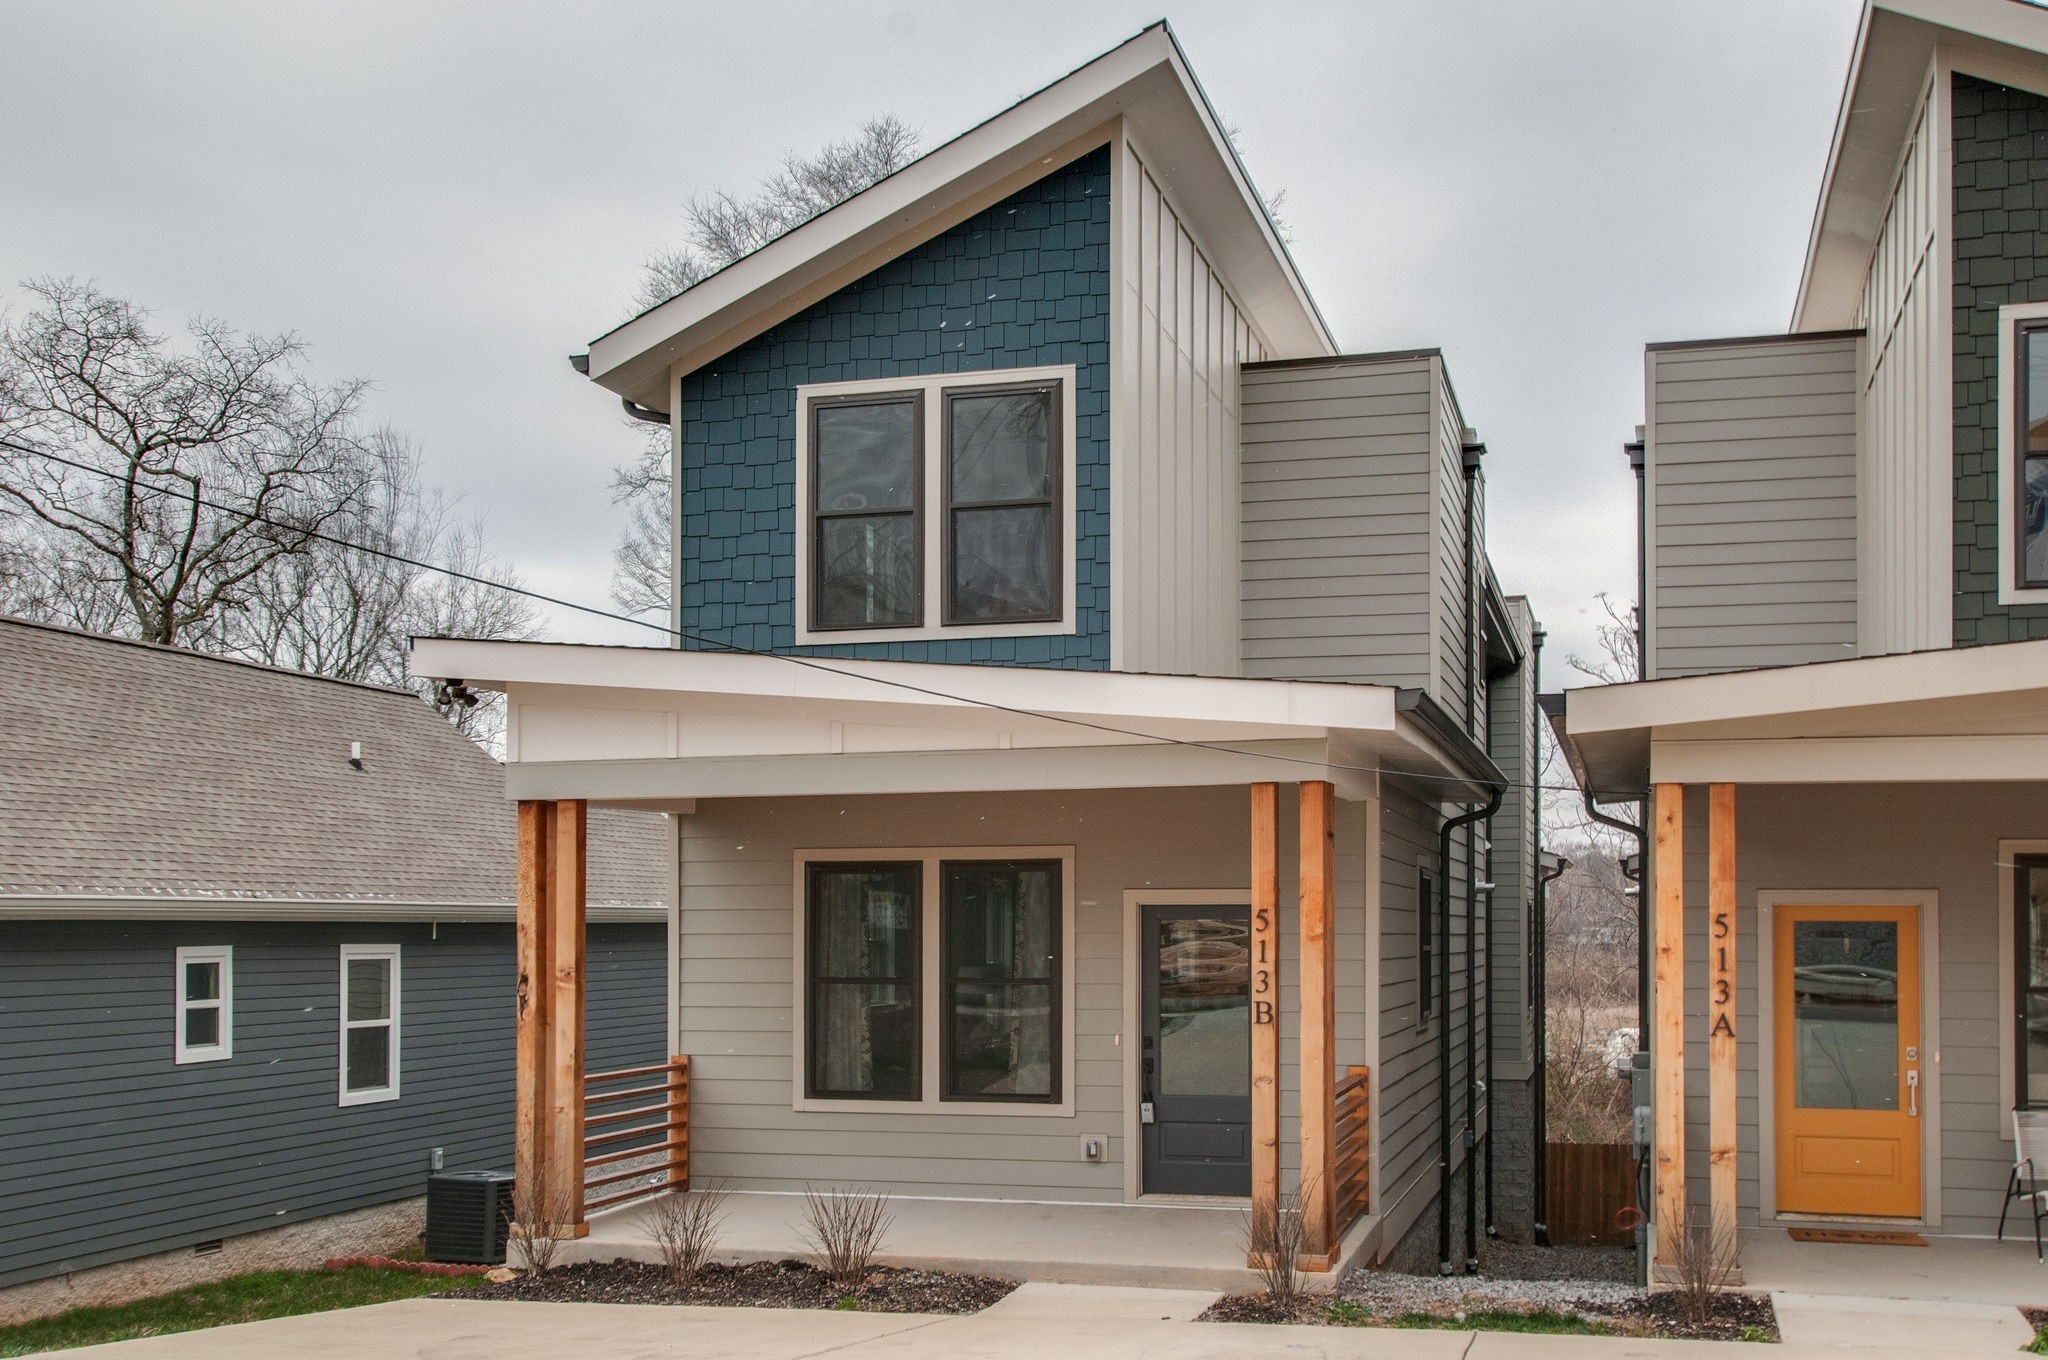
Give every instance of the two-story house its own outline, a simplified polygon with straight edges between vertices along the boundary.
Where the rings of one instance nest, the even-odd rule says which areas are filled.
[[[1136,1214],[1169,1215],[1160,1237],[1244,1259],[1237,1213],[1304,1184],[1310,1265],[1380,1258],[1463,1269],[1486,1231],[1531,1228],[1532,1007],[1527,922],[1536,850],[1531,778],[1538,629],[1524,601],[1502,594],[1486,557],[1483,453],[1436,351],[1341,355],[1170,31],[1161,23],[593,343],[578,368],[674,437],[673,646],[639,648],[417,640],[416,672],[509,695],[508,789],[525,819],[521,1174],[555,1181],[582,1175],[578,1019],[581,807],[596,804],[674,812],[673,1051],[691,1059],[688,1143],[692,1175],[760,1195],[859,1186],[956,1205],[982,1260],[1004,1261],[1000,1201],[1098,1212],[1030,1270],[1102,1278],[1143,1259]],[[605,1250],[631,1245],[625,1209],[586,1225]]]
[[[2048,423],[2048,36],[2048,10],[2007,0],[1874,0],[1863,14],[1788,334],[1650,346],[1640,443],[1643,681],[1569,694],[1566,743],[1589,790],[1611,802],[1649,798],[1655,1214],[1668,1229],[1691,1204],[1776,1250],[1786,1227],[1853,1223],[1970,1237],[1998,1231],[2014,1160],[2012,1111],[2048,1104]]]

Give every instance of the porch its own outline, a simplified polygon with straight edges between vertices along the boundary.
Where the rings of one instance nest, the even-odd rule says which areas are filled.
[[[1083,1204],[898,1197],[888,1203],[891,1222],[877,1262],[895,1266],[963,1271],[1024,1281],[1237,1291],[1261,1287],[1246,1260],[1248,1206],[1239,1202]],[[717,1257],[723,1260],[777,1260],[810,1255],[803,1194],[741,1191],[730,1195]],[[658,1259],[646,1230],[653,1201],[644,1199],[591,1214],[588,1237],[563,1245],[564,1260]],[[1336,1269],[1306,1276],[1311,1288],[1330,1289],[1373,1245],[1380,1220],[1366,1214],[1353,1222],[1337,1253]]]
[[[1909,1299],[1918,1302],[2048,1308],[2048,1268],[2036,1259],[2030,1231],[2002,1242],[1988,1238],[1927,1236],[1923,1247],[1794,1241],[1783,1227],[1753,1227],[1741,1234],[1744,1288],[1759,1292],[1867,1299]]]

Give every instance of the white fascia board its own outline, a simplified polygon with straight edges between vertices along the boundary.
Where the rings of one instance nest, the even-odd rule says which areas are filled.
[[[1643,731],[1662,726],[1687,725],[1925,701],[1964,699],[2040,689],[2048,672],[2048,640],[1853,659],[1795,666],[1573,689],[1566,692],[1567,729],[1575,738]]]
[[[695,696],[727,696],[846,706],[853,716],[878,707],[1036,715],[1104,722],[1161,722],[1160,736],[1185,737],[1176,727],[1209,725],[1241,731],[1263,727],[1303,734],[1340,729],[1393,732],[1396,692],[1392,687],[1318,682],[1139,674],[1042,668],[871,661],[643,648],[416,638],[410,668],[417,677],[451,678],[488,690],[533,685]]]
[[[483,923],[512,922],[517,910],[511,902],[373,902],[255,898],[119,896],[78,894],[0,894],[0,920],[163,920],[245,922],[307,921]],[[586,914],[590,921],[604,923],[658,923],[667,920],[666,905],[589,903]]]
[[[1733,740],[1652,740],[1650,752],[1650,778],[1653,783],[1768,783],[1781,784],[1967,782],[2040,782],[2048,770],[2048,736],[1923,736]]]
[[[1201,128],[1209,167],[1186,157],[1175,187],[1193,210],[1216,214],[1221,266],[1272,343],[1288,354],[1333,354],[1336,346],[1165,25],[1157,25],[694,286],[591,342],[588,375],[602,387],[650,406],[667,403],[670,372],[694,369],[1052,169],[1054,160],[1110,141],[1118,117],[1161,128],[1156,141],[1175,141],[1172,123]]]

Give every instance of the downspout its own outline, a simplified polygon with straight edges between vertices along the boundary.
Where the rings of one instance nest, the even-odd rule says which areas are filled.
[[[1532,983],[1537,999],[1535,1023],[1536,1075],[1534,1098],[1533,1141],[1534,1145],[1532,1194],[1534,1210],[1533,1232],[1537,1245],[1550,1246],[1547,1222],[1547,965],[1543,951],[1547,942],[1547,893],[1549,884],[1562,875],[1570,865],[1562,859],[1554,869],[1539,871],[1535,895],[1535,951]]]
[[[1647,679],[1647,643],[1646,445],[1639,426],[1638,438],[1624,446],[1636,482],[1637,550],[1637,595],[1635,629],[1637,648],[1637,680]],[[1638,887],[1638,1048],[1646,1047],[1651,1022],[1648,985],[1651,963],[1648,924],[1648,894],[1642,891],[1644,873],[1639,870],[1636,880]],[[1627,832],[1634,837],[1637,857],[1644,855],[1644,827],[1607,816],[1595,809],[1592,790],[1585,790],[1585,804],[1591,817],[1604,824]]]
[[[1466,872],[1464,960],[1466,987],[1466,1035],[1464,1071],[1466,1084],[1465,1169],[1465,1267],[1468,1274],[1476,1272],[1479,1195],[1476,1113],[1488,1089],[1479,1078],[1481,1015],[1490,1013],[1490,966],[1485,1011],[1481,1011],[1477,946],[1480,880],[1475,822],[1466,832]],[[1470,441],[1460,448],[1464,482],[1463,547],[1466,595],[1465,660],[1467,730],[1480,744],[1486,713],[1479,672],[1480,595],[1477,548],[1476,485],[1485,445]],[[1486,902],[1489,949],[1491,940],[1491,892]],[[1490,862],[1490,810],[1485,822]],[[1497,791],[1491,808],[1497,808],[1501,799]]]
[[[1439,1267],[1441,1275],[1453,1274],[1451,1246],[1452,1133],[1451,1129],[1452,1049],[1449,1002],[1452,975],[1447,937],[1438,953],[1438,992],[1442,1007],[1438,1066],[1439,1144]],[[1451,838],[1458,829],[1492,816],[1502,800],[1502,790],[1496,787],[1485,805],[1444,822],[1439,831],[1437,858],[1439,884],[1448,888]],[[1439,890],[1442,919],[1447,927],[1450,915],[1448,891]],[[1464,1133],[1470,1134],[1469,1122]]]
[[[1532,1235],[1537,1245],[1547,1245],[1547,1060],[1545,1055],[1547,1012],[1543,948],[1546,922],[1547,885],[1555,875],[1544,876],[1541,856],[1542,762],[1542,717],[1532,701],[1530,710],[1531,736],[1528,786],[1531,832],[1528,863],[1536,878],[1530,897],[1530,917],[1527,924],[1528,954],[1526,965],[1533,1013],[1532,1023]],[[1531,695],[1541,695],[1541,655],[1548,634],[1540,626],[1533,628],[1531,640]]]
[[[1647,679],[1646,621],[1647,617],[1647,547],[1645,534],[1647,509],[1646,490],[1646,447],[1639,427],[1638,438],[1623,447],[1634,474],[1636,494],[1637,543],[1636,562],[1636,610],[1634,631],[1637,649],[1637,680]]]

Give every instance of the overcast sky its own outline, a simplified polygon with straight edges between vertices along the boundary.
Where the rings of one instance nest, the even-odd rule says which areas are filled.
[[[373,377],[371,413],[423,441],[430,474],[485,517],[490,540],[533,588],[603,605],[620,513],[610,504],[609,471],[638,447],[613,398],[572,373],[565,358],[623,317],[646,256],[679,240],[681,206],[694,191],[748,187],[790,151],[810,151],[881,111],[902,115],[934,146],[1131,35],[1164,12],[1263,190],[1283,190],[1296,260],[1343,348],[1442,347],[1466,415],[1489,443],[1490,550],[1505,589],[1529,595],[1552,636],[1547,682],[1565,680],[1565,655],[1591,648],[1596,593],[1633,596],[1633,489],[1620,448],[1642,418],[1642,345],[1648,341],[1780,331],[1786,325],[1856,22],[1857,0],[1246,3],[760,4],[602,3],[96,4],[0,0],[0,296],[18,310],[23,277],[76,274],[150,305],[167,326],[204,313],[248,330],[299,332],[320,375]],[[638,643],[653,635],[554,613],[556,637]]]

